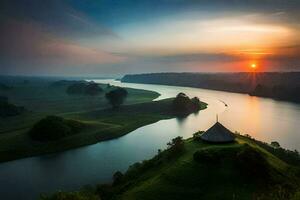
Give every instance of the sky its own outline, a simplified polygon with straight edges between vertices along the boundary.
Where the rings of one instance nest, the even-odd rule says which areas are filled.
[[[172,72],[237,72],[255,70],[251,68],[254,63],[257,71],[300,71],[300,1],[295,0],[152,0],[58,0],[0,0],[0,74],[7,75],[90,76],[118,76],[135,73]]]

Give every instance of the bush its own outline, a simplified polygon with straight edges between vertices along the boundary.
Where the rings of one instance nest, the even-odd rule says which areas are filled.
[[[72,120],[67,120],[60,117],[54,116],[47,116],[47,117],[41,120],[35,124],[29,132],[30,137],[35,140],[40,141],[51,141],[58,140],[65,137],[79,132],[84,126],[82,123]]]
[[[8,102],[8,98],[6,97],[0,96],[0,117],[8,117],[15,116],[20,114],[25,110],[24,107],[17,106]]]
[[[169,152],[169,155],[172,156],[175,154],[177,154],[183,151],[184,149],[184,142],[182,138],[182,137],[179,136],[171,140],[171,142],[167,143]]]
[[[88,83],[84,82],[79,82],[71,85],[67,88],[66,92],[71,95],[96,95],[103,91],[103,89],[97,84],[92,82]]]
[[[124,177],[123,173],[122,173],[119,171],[118,171],[114,173],[113,178],[113,185],[115,185],[119,184],[122,180],[123,176]]]
[[[243,173],[252,177],[261,178],[267,178],[269,174],[269,166],[267,162],[260,152],[252,147],[248,146],[250,145],[245,144],[241,151],[237,154],[237,162],[238,166],[242,173]]]
[[[197,141],[202,139],[201,138],[200,136],[205,132],[203,131],[199,131],[193,134],[193,140]]]
[[[86,86],[85,90],[85,94],[90,95],[96,95],[102,92],[103,90],[98,84],[94,83],[90,83]]]
[[[122,103],[123,105],[123,103],[126,98],[128,94],[127,90],[126,90],[123,88],[118,88],[116,89],[115,89],[107,93],[106,92],[106,97],[109,102],[113,107],[114,108],[118,108]]]
[[[272,143],[271,141],[271,146],[275,148],[280,148],[280,146],[279,142],[275,141],[273,141]]]
[[[0,83],[0,90],[8,90],[12,89],[12,87],[7,85],[3,83]]]
[[[297,166],[300,165],[300,156],[298,151],[296,150],[292,151],[281,147],[277,148],[275,148],[267,143],[256,140],[250,136],[249,135],[245,135],[245,137],[246,137],[259,146],[264,149],[276,156],[280,159],[284,161],[289,164]]]
[[[183,114],[183,115],[198,111],[200,108],[201,110],[201,103],[198,97],[195,97],[191,99],[185,94],[183,93],[179,93],[173,101],[172,105],[173,111],[174,111],[178,114]]]
[[[204,163],[208,163],[215,164],[219,162],[220,160],[220,158],[218,154],[208,150],[199,150],[201,151],[196,151],[193,155],[193,160],[200,163],[202,162]]]

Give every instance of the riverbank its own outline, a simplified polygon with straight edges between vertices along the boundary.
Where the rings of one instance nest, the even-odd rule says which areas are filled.
[[[248,94],[253,96],[269,98],[284,101],[295,102],[300,103],[300,96],[297,91],[300,89],[300,72],[255,72],[257,73],[244,72],[240,73],[163,73],[139,74],[125,75],[121,80],[122,82],[133,83],[158,84],[165,85],[191,87],[238,93]]]
[[[86,125],[85,129],[79,133],[56,141],[46,142],[42,142],[32,141],[30,137],[26,134],[27,130],[17,131],[18,137],[2,137],[0,141],[1,150],[0,155],[0,162],[26,157],[35,156],[50,153],[59,152],[74,148],[120,137],[138,128],[158,121],[164,119],[168,119],[176,117],[176,114],[173,112],[171,106],[174,99],[167,99],[165,100],[121,106],[119,109],[107,109],[76,113],[78,114],[71,113],[73,114],[65,115],[65,117],[75,120],[74,119]],[[201,102],[201,109],[205,109],[207,104]]]
[[[241,135],[237,135],[236,142],[228,144],[208,144],[198,139],[190,138],[181,142],[174,142],[170,144],[168,149],[161,152],[151,159],[132,165],[125,174],[118,172],[114,174],[114,181],[112,185],[101,185],[94,187],[85,188],[79,191],[66,193],[62,192],[57,193],[50,197],[44,197],[44,199],[58,200],[62,197],[78,197],[90,199],[99,197],[104,200],[117,199],[122,199],[126,200],[135,199],[155,200],[180,199],[248,199],[297,199],[299,196],[300,171],[299,164],[299,155],[289,160],[283,160],[278,157],[279,153],[286,158],[291,157],[288,151],[272,147],[268,144]],[[273,153],[267,149],[274,148]]]

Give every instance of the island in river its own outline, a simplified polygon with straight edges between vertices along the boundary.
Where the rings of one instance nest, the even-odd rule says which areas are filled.
[[[1,96],[4,96],[16,105],[20,105],[25,107],[26,111],[16,116],[1,118],[0,127],[0,161],[6,161],[24,157],[39,155],[47,153],[57,152],[119,137],[124,135],[142,126],[156,122],[162,119],[167,119],[175,117],[182,113],[174,110],[172,106],[174,99],[169,99],[158,101],[151,101],[160,95],[154,92],[149,91],[126,88],[128,94],[123,105],[116,109],[111,107],[105,97],[105,94],[116,89],[116,87],[104,84],[86,83],[83,81],[74,81],[40,78],[32,78],[25,83],[21,78],[5,78],[6,83],[12,86],[11,90],[0,91]],[[206,108],[206,104],[199,101],[199,106],[182,114],[188,114]],[[69,93],[71,87],[74,92]]]

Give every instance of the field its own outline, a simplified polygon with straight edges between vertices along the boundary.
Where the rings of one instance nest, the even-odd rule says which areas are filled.
[[[66,86],[52,86],[52,83],[56,80],[34,79],[26,83],[19,80],[15,81],[6,81],[14,89],[1,91],[0,96],[4,96],[8,97],[9,101],[17,105],[25,107],[26,111],[22,114],[18,116],[6,118],[1,118],[0,125],[0,161],[4,161],[47,153],[62,151],[68,149],[90,144],[122,136],[144,125],[153,123],[159,120],[175,117],[170,109],[171,99],[155,102],[151,101],[160,95],[154,92],[127,88],[128,96],[124,104],[121,108],[116,110],[111,108],[104,96],[105,92],[112,89],[112,86],[100,85],[105,91],[100,94],[95,96],[77,95],[70,95],[66,94]],[[58,141],[43,143],[31,140],[27,133],[34,123],[48,115],[55,115],[70,119],[78,120],[86,125],[85,129],[79,133],[62,139]],[[205,108],[205,103],[202,107]]]

